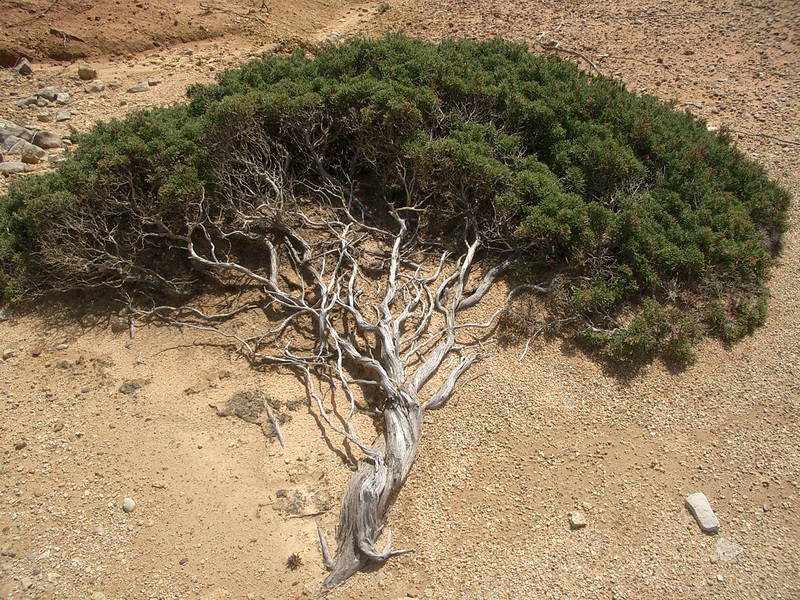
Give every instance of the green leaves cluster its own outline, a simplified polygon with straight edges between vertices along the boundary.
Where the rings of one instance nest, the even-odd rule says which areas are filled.
[[[650,96],[636,96],[615,80],[592,76],[556,56],[534,56],[524,46],[497,40],[486,42],[452,40],[436,45],[400,36],[320,47],[315,55],[267,56],[221,75],[215,85],[190,87],[188,105],[137,113],[125,120],[102,124],[78,140],[79,148],[56,174],[22,180],[0,202],[0,261],[7,295],[45,266],[36,258],[46,224],[68,206],[88,202],[100,212],[109,195],[130,207],[130,219],[177,219],[203,193],[209,202],[235,201],[235,194],[222,184],[218,170],[239,168],[225,156],[259,155],[253,144],[254,136],[291,157],[285,168],[299,190],[319,183],[324,174],[351,185],[371,208],[414,201],[428,208],[421,225],[430,235],[451,236],[471,218],[496,247],[522,249],[526,273],[567,267],[569,302],[565,305],[584,339],[614,356],[664,352],[685,359],[692,342],[708,331],[731,340],[763,321],[764,283],[785,227],[789,195],[733,146],[727,133],[710,133],[703,122]]]

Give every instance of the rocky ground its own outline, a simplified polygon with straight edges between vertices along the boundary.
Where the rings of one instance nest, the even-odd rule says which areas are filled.
[[[451,403],[426,426],[419,459],[390,517],[395,547],[416,550],[356,577],[329,595],[333,598],[800,598],[800,309],[798,211],[793,201],[789,234],[771,284],[771,312],[766,326],[731,348],[705,340],[693,365],[678,373],[657,362],[621,372],[593,361],[560,340],[539,341],[520,361],[521,347],[498,347]],[[95,299],[72,299],[2,312],[0,342],[0,598],[294,598],[312,594],[324,575],[314,520],[332,537],[351,450],[326,435],[305,402],[303,388],[291,374],[255,369],[219,340],[169,328],[129,323],[120,305]],[[739,145],[796,195],[800,188],[800,9],[791,1],[577,1],[402,0],[389,5],[271,1],[262,7],[218,4],[210,11],[185,3],[143,7],[94,2],[60,22],[57,11],[73,5],[6,3],[32,24],[12,42],[31,57],[32,75],[0,71],[0,119],[31,131],[53,130],[59,138],[130,110],[181,100],[186,83],[211,80],[216,72],[268,49],[276,42],[395,30],[435,40],[454,35],[482,38],[498,35],[530,44],[536,52],[553,51],[623,80],[636,92],[655,94],[705,118],[712,127],[731,127]],[[214,15],[224,36],[208,24],[209,38],[189,43],[151,33],[147,52],[133,41],[110,48],[92,40],[106,34],[85,15],[115,18],[120,31],[158,32],[159,9],[199,24]],[[85,56],[71,62],[51,62],[42,47],[51,27],[83,39]],[[721,524],[716,536],[703,533],[683,502],[693,492],[704,492]],[[282,449],[252,402],[263,389],[282,424],[287,449]],[[49,86],[69,94],[69,103],[22,107],[17,104]],[[64,151],[54,147],[32,169],[43,170]],[[82,63],[98,71],[92,81],[78,77]],[[302,558],[296,570],[286,566],[291,553]],[[122,508],[126,497],[135,503],[130,513]],[[71,118],[56,122],[56,113],[67,111]],[[242,321],[242,331],[260,324]]]

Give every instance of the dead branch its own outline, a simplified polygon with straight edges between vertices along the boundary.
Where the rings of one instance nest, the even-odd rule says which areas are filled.
[[[282,448],[286,448],[282,433],[280,429],[279,424],[273,413],[269,404],[266,396],[256,384],[255,386],[256,391],[261,395],[263,404],[276,433]]]

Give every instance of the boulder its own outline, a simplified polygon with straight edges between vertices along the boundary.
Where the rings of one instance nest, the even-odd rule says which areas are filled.
[[[77,72],[80,79],[89,81],[95,79],[97,76],[97,71],[93,68],[86,65],[80,65]]]

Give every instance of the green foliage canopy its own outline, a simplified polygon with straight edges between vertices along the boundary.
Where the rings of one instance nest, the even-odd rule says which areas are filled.
[[[419,224],[428,235],[445,241],[468,220],[476,222],[491,249],[520,251],[515,276],[531,278],[566,267],[558,317],[569,317],[581,338],[616,357],[662,352],[686,360],[692,342],[708,331],[730,340],[749,332],[765,319],[765,281],[785,228],[789,195],[733,145],[727,132],[709,132],[704,122],[650,96],[635,96],[619,81],[587,74],[567,60],[530,54],[525,46],[497,40],[484,43],[452,39],[437,45],[401,36],[321,46],[312,58],[299,51],[289,56],[268,55],[220,75],[216,84],[190,87],[188,104],[136,113],[76,136],[77,148],[57,171],[16,181],[0,202],[0,282],[8,298],[43,289],[112,283],[113,276],[97,266],[97,248],[109,253],[108,231],[113,231],[113,251],[134,268],[167,248],[147,248],[147,223],[169,222],[179,228],[200,198],[218,206],[222,220],[234,210],[238,198],[259,185],[242,155],[254,161],[284,157],[282,168],[293,191],[312,195],[326,177],[347,183],[369,209],[413,202],[427,209]],[[97,231],[72,234],[66,220],[91,213]],[[70,264],[52,258],[47,245],[73,243],[75,256]],[[243,189],[230,181],[250,181]]]

